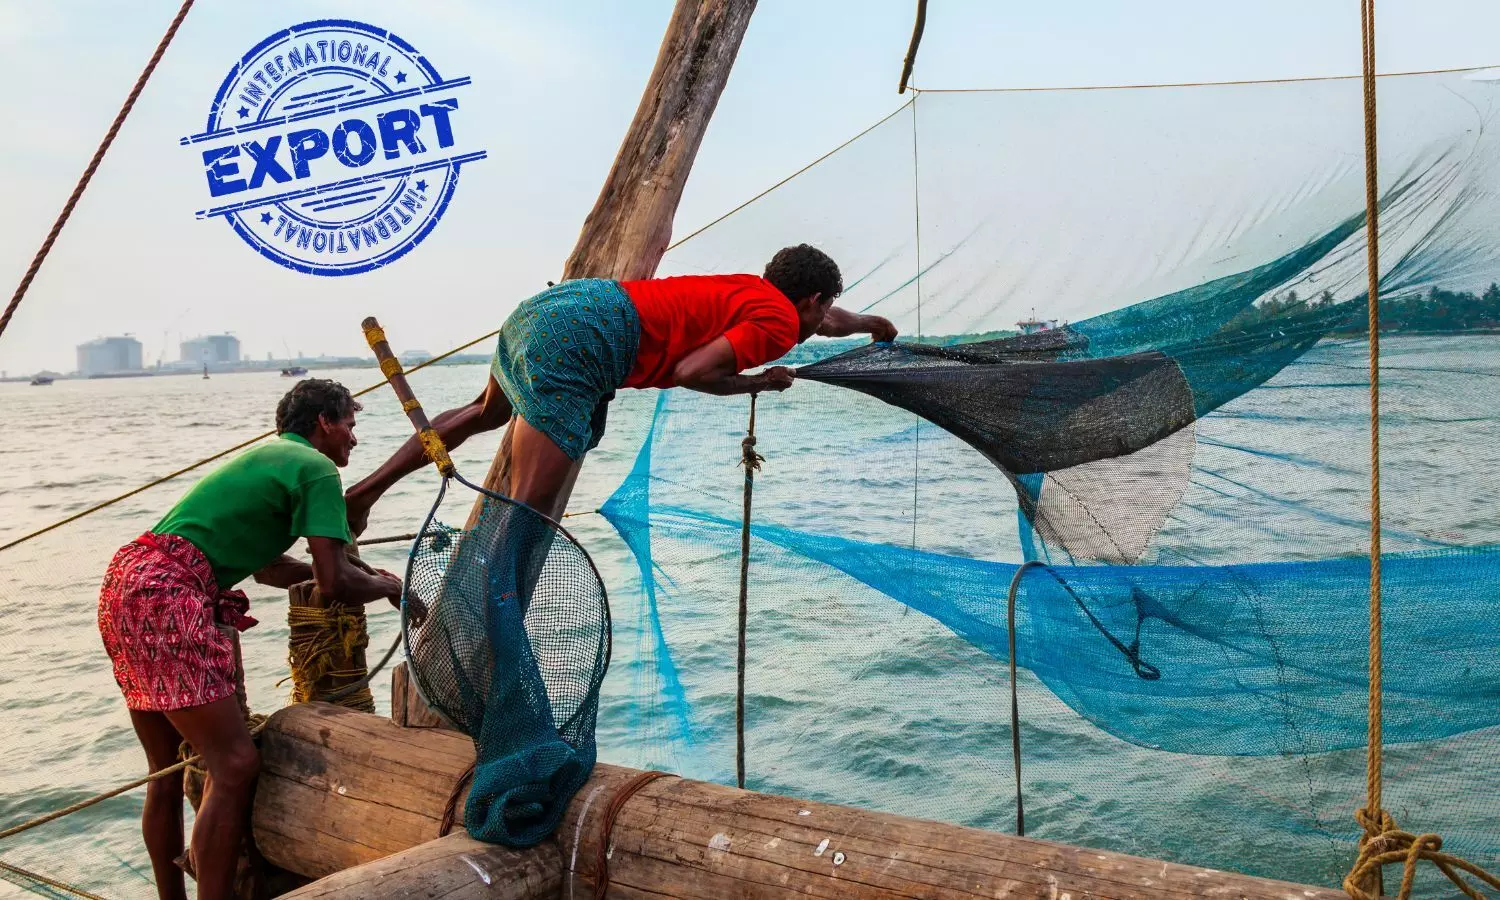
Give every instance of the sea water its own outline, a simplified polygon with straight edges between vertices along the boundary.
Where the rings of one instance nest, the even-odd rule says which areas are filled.
[[[1002,830],[1014,826],[1005,666],[939,624],[885,597],[852,590],[844,576],[778,568],[775,553],[766,551],[753,568],[748,717],[749,787]],[[1328,754],[1296,767],[1281,759],[1195,757],[1133,747],[1092,727],[1023,673],[1027,821],[1036,836],[1304,881],[1336,883],[1348,863],[1364,751]],[[63,806],[143,774],[146,768],[96,630],[97,586],[115,549],[152,525],[209,465],[0,554],[0,828]],[[761,399],[763,470],[757,483],[757,520],[867,540],[1002,560],[1019,559],[1014,498],[996,472],[961,445],[906,415],[825,385],[802,385]],[[57,382],[47,387],[0,383],[0,413],[9,433],[0,446],[0,544],[270,429],[276,402],[293,382],[270,372],[227,375]],[[653,655],[636,562],[606,518],[585,513],[565,523],[594,559],[609,591],[615,623],[615,657],[604,691],[599,728],[600,759],[726,780],[732,776],[734,589],[721,590],[726,566],[737,567],[737,544],[661,552],[677,581],[657,596],[672,660],[693,707],[686,741],[678,717],[641,694],[659,687],[641,658]],[[0,843],[0,859],[112,897],[153,896],[149,864],[139,837],[140,790]],[[570,510],[596,510],[629,472],[656,405],[656,392],[624,391],[611,408],[608,435],[586,461]],[[246,584],[259,625],[242,636],[251,708],[268,713],[287,701],[285,592]],[[387,387],[366,396],[346,485],[378,465],[411,431]],[[375,510],[367,537],[416,531],[436,492],[437,475],[427,469],[393,489]],[[412,381],[430,413],[469,401],[484,388],[484,368],[452,365],[419,372]],[[695,463],[722,482],[709,504],[739,503],[737,424],[675,461]],[[832,441],[918,442],[917,495],[912,494],[912,458],[895,452],[856,470],[818,463],[833,457]],[[1474,749],[1439,746],[1411,754],[1405,765],[1473,773]],[[478,481],[498,445],[499,432],[476,438],[453,454],[461,470]],[[369,605],[372,661],[397,637],[399,615],[382,602]],[[402,571],[406,544],[369,546],[362,555],[375,566]],[[359,388],[380,380],[370,369],[313,373]],[[1463,543],[1491,542],[1482,512],[1459,510],[1471,529]],[[472,498],[454,489],[442,517],[462,523]],[[1437,461],[1460,449],[1438,445],[1399,450]],[[372,685],[380,713],[388,711],[388,669]],[[1243,554],[1204,535],[1197,553]],[[1462,448],[1500,462],[1500,442]],[[1295,406],[1313,399],[1283,391],[1267,402]],[[746,398],[727,398],[737,412],[723,421],[738,423]],[[1482,351],[1458,343],[1459,362]]]

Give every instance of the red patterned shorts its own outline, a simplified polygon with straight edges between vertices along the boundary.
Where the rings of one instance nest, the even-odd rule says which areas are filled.
[[[230,625],[242,629],[255,622],[242,614],[249,604],[242,592],[220,590],[208,561],[194,545],[180,536],[147,534],[120,549],[109,566],[101,589],[98,618],[100,634],[129,709],[144,711],[168,711],[204,705],[236,694],[241,679],[237,641]]]

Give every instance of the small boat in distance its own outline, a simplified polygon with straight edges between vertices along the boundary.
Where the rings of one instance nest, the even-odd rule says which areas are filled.
[[[297,366],[286,367],[281,369],[281,375],[284,377],[293,377],[307,375],[307,370],[305,367]]]
[[[54,380],[53,376],[43,375],[40,374],[33,377],[30,382],[30,385],[35,386],[43,386],[53,384]]]

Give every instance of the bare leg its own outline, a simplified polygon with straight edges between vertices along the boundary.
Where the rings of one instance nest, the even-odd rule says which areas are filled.
[[[511,418],[511,405],[492,375],[488,379],[485,391],[470,404],[440,413],[431,423],[450,451],[460,446],[473,435],[499,428]],[[348,490],[346,497],[350,522],[358,526],[356,534],[363,530],[370,509],[383,494],[403,478],[428,463],[420,441],[414,436],[404,443],[386,463]]]
[[[151,861],[159,898],[163,900],[186,900],[184,874],[174,861],[183,853],[183,781],[181,772],[147,784],[142,823],[143,838]],[[182,737],[162,712],[130,710],[130,717],[137,735],[145,749],[149,772],[155,772],[175,764]]]
[[[246,727],[237,696],[230,696],[205,705],[164,713],[171,723],[203,757],[209,774],[209,781],[195,821],[191,843],[200,900],[226,900],[232,896],[233,881],[248,820],[254,784],[259,771],[259,756]]]
[[[514,433],[510,484],[512,497],[555,519],[561,515],[566,498],[565,488],[570,489],[576,477],[581,460],[575,463],[546,435],[518,416],[512,426]]]

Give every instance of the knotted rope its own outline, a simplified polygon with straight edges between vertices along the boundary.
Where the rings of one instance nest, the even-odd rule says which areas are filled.
[[[748,608],[748,577],[750,546],[750,524],[754,476],[764,459],[756,450],[755,423],[757,394],[752,393],[746,437],[742,441],[742,465],[744,472],[743,507],[738,622],[737,678],[736,707],[736,764],[737,786],[743,789],[745,785],[745,761],[744,714]]]
[[[1400,830],[1388,812],[1381,810],[1378,819],[1372,821],[1366,809],[1356,811],[1356,818],[1365,829],[1365,836],[1361,839],[1359,857],[1353,869],[1344,881],[1344,888],[1354,900],[1382,900],[1382,893],[1365,889],[1366,885],[1377,884],[1384,865],[1403,864],[1403,875],[1397,897],[1403,900],[1411,895],[1418,862],[1425,859],[1433,863],[1470,900],[1486,900],[1486,896],[1471,885],[1461,873],[1466,873],[1500,891],[1500,878],[1465,860],[1442,851],[1442,839],[1436,834],[1414,834]]]
[[[365,712],[375,712],[373,696],[367,684],[347,694],[334,692],[325,696],[318,688],[318,683],[325,678],[361,679],[366,675],[366,667],[352,664],[356,652],[368,647],[369,639],[363,610],[336,606],[324,608],[291,604],[288,609],[290,678],[292,685],[291,703],[323,700]]]
[[[1470,899],[1484,900],[1484,896],[1463,878],[1463,871],[1500,890],[1500,879],[1464,860],[1441,851],[1442,842],[1438,834],[1416,834],[1400,830],[1382,803],[1382,666],[1381,519],[1379,352],[1380,348],[1379,271],[1379,219],[1374,0],[1361,0],[1361,23],[1366,191],[1371,483],[1369,665],[1369,707],[1367,765],[1367,805],[1355,813],[1363,831],[1358,858],[1342,885],[1353,900],[1382,900],[1384,865],[1403,863],[1403,876],[1396,900],[1410,898],[1418,861],[1428,859]]]

